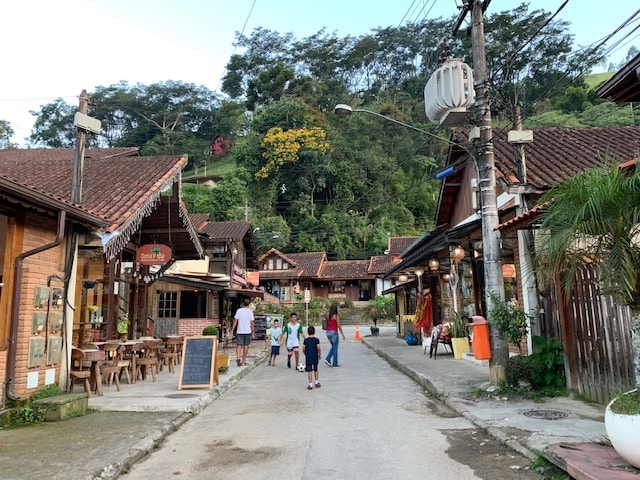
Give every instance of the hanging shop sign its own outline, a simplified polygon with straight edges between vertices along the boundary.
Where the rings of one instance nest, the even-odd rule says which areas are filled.
[[[138,247],[136,254],[136,260],[139,264],[152,266],[158,266],[166,264],[171,259],[172,255],[171,249],[169,246],[161,244],[146,244]]]
[[[243,286],[247,285],[247,270],[234,263],[232,265],[232,276],[233,282],[237,283]]]

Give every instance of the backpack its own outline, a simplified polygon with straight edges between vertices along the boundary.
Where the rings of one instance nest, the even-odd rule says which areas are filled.
[[[328,317],[324,317],[326,318],[323,318],[322,323],[322,329],[325,330],[327,329]]]

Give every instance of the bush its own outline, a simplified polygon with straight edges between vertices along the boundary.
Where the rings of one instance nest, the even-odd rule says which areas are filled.
[[[532,374],[531,383],[533,388],[540,391],[546,395],[554,395],[566,390],[566,382],[564,376],[564,358],[562,352],[562,342],[557,339],[545,339],[539,336],[534,336],[533,341],[536,351],[528,357],[532,368]]]
[[[219,332],[218,328],[214,326],[207,326],[203,328],[202,335],[205,336],[218,336]]]
[[[516,387],[520,386],[520,382],[523,381],[531,384],[532,373],[532,369],[529,361],[529,357],[520,355],[516,355],[508,358],[505,368],[505,378],[508,385],[512,387]]]
[[[562,354],[562,343],[556,339],[547,340],[535,335],[533,339],[538,351],[529,356],[517,355],[509,358],[505,368],[506,383],[511,387],[518,387],[522,381],[530,384],[530,389],[544,396],[553,396],[563,393],[566,388],[564,376],[564,362]]]

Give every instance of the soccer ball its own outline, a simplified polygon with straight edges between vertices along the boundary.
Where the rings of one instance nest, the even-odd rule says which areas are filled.
[[[305,365],[300,363],[296,366],[296,370],[300,372],[304,372],[305,370]]]

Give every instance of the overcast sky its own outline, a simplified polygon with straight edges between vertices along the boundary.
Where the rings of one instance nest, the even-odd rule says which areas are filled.
[[[235,32],[243,31],[248,35],[254,28],[261,27],[281,33],[292,32],[297,39],[309,36],[324,28],[341,36],[365,34],[378,27],[397,27],[407,22],[430,18],[448,18],[457,13],[456,0],[331,0],[317,1],[269,0],[22,0],[5,2],[0,11],[0,42],[4,45],[0,83],[0,118],[9,121],[16,134],[13,140],[24,146],[23,139],[29,135],[35,118],[29,112],[60,97],[75,105],[81,89],[94,90],[96,86],[107,86],[123,80],[131,84],[172,80],[204,85],[214,91],[219,89],[225,66],[234,49]],[[614,8],[605,8],[600,0],[570,0],[558,18],[571,22],[577,45],[586,46],[598,41],[614,30],[638,9],[637,0],[616,0]],[[611,60],[617,62],[624,58],[631,44],[640,47],[639,29],[620,45]],[[530,6],[554,13],[564,0],[533,0]],[[513,0],[491,0],[489,13],[512,9],[520,3]],[[608,47],[630,30],[631,26],[610,41]],[[637,18],[633,26],[640,25]]]

